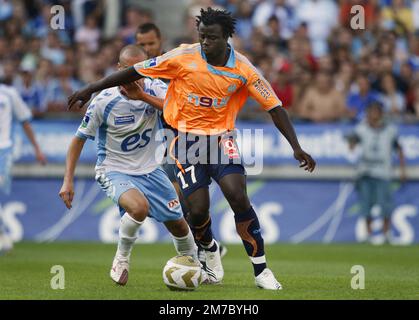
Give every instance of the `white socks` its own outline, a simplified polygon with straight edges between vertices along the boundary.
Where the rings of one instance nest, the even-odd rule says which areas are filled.
[[[139,228],[143,222],[137,221],[133,218],[126,212],[120,219],[119,238],[117,254],[120,258],[124,258],[128,260],[134,243],[137,238],[137,232]]]
[[[197,247],[192,233],[190,229],[188,233],[186,236],[182,237],[176,237],[172,235],[174,245],[176,250],[179,255],[187,255],[191,256],[195,259],[197,259]]]

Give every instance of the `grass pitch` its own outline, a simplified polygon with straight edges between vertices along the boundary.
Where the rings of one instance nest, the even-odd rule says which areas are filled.
[[[39,244],[26,242],[17,244],[12,252],[0,257],[0,299],[125,299],[156,300],[186,299],[190,300],[233,299],[247,300],[276,299],[419,299],[419,246],[400,247],[353,244],[334,244],[330,245],[314,244],[280,244],[266,246],[268,264],[284,287],[283,291],[273,292],[255,288],[251,264],[241,245],[228,245],[228,252],[224,259],[225,277],[222,285],[201,285],[195,292],[171,292],[164,284],[162,278],[162,269],[168,259],[176,254],[171,244],[138,244],[133,250],[128,284],[124,287],[116,286],[108,276],[116,245],[92,243],[59,243]],[[365,272],[365,290],[355,290],[351,289],[351,268],[355,265],[363,265]],[[65,290],[52,290],[50,283],[53,276],[50,272],[53,265],[62,265],[65,271]]]

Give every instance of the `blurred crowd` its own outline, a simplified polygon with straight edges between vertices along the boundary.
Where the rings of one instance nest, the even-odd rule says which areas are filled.
[[[363,118],[367,105],[377,100],[382,106],[388,118],[397,122],[419,122],[419,0],[190,0],[190,5],[185,10],[185,24],[179,26],[181,37],[166,40],[164,49],[168,50],[181,43],[197,42],[195,18],[200,8],[209,6],[226,8],[237,18],[236,35],[231,41],[235,49],[246,55],[265,76],[295,121],[320,123],[342,121],[356,121]],[[155,21],[156,14],[170,14],[153,12],[141,7],[141,1],[40,0],[30,1],[14,1],[0,0],[0,80],[15,85],[32,110],[35,117],[56,116],[69,116],[65,111],[67,95],[87,83],[97,80],[115,70],[119,51],[124,45],[135,42],[135,34],[139,25]],[[263,121],[270,117],[251,99],[242,111],[240,119]],[[65,25],[63,30],[52,30],[50,26],[51,6],[61,4],[65,10]],[[356,5],[362,5],[365,23],[358,11],[352,11]]]

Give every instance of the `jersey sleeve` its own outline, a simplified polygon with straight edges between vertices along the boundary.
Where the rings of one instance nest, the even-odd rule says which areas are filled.
[[[84,140],[89,139],[94,140],[97,130],[103,122],[103,116],[100,110],[100,106],[95,98],[91,103],[86,111],[85,115],[75,135],[79,138]]]
[[[247,89],[250,95],[261,105],[264,110],[268,111],[278,106],[282,106],[282,102],[276,95],[269,83],[257,70],[252,70],[249,75],[247,79]]]
[[[179,56],[183,53],[181,48],[177,48],[161,56],[156,57],[151,59],[140,62],[134,65],[135,70],[140,74],[146,77],[172,79],[176,78],[180,71],[181,67]]]
[[[166,99],[165,98],[167,91],[167,86],[163,81],[156,79],[152,80],[150,80],[145,82],[145,91],[151,95],[162,99]]]
[[[28,121],[32,119],[32,114],[30,109],[27,105],[23,100],[18,92],[18,91],[11,87],[10,91],[10,95],[12,100],[12,104],[13,112],[14,115],[18,121],[23,122]]]

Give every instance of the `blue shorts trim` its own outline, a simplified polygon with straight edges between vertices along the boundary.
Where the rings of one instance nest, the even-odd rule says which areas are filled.
[[[160,167],[148,174],[142,175],[130,175],[114,171],[106,173],[98,173],[95,178],[103,191],[119,206],[119,199],[123,193],[131,189],[136,189],[145,196],[149,203],[149,216],[160,222],[172,221],[181,219],[183,215],[178,197],[172,184],[165,173]],[[120,213],[122,217],[125,210],[120,206]]]

